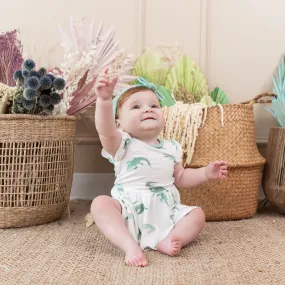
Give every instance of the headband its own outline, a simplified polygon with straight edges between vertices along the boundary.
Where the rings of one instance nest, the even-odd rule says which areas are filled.
[[[131,85],[131,86],[123,90],[117,95],[114,97],[113,102],[113,109],[114,119],[116,115],[117,105],[119,98],[127,91],[137,87],[145,87],[150,90],[154,92],[158,98],[159,101],[161,102],[164,98],[163,94],[159,92],[156,86],[152,83],[141,77],[136,77],[136,82],[138,82],[134,85]]]

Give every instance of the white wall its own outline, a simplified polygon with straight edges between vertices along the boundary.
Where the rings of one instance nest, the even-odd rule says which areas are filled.
[[[124,47],[129,47],[131,51],[135,51],[137,42],[135,30],[137,29],[135,19],[138,9],[136,0],[126,0],[122,1],[108,0],[103,1],[97,0],[83,0],[79,1],[59,0],[37,1],[33,0],[26,0],[24,1],[16,0],[14,1],[1,1],[0,32],[17,28],[20,29],[22,41],[31,51],[34,46],[40,48],[44,45],[42,56],[49,54],[49,61],[51,65],[57,65],[62,59],[63,53],[59,43],[58,23],[62,26],[65,31],[69,31],[70,16],[79,19],[86,16],[86,24],[90,23],[91,18],[95,17],[97,25],[103,19],[105,30],[113,25],[117,31],[117,38]]]

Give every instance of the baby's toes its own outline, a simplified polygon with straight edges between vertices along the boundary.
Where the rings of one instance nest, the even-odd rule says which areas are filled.
[[[148,262],[145,256],[144,256],[142,257],[141,258],[142,262],[141,266],[145,267],[146,266],[148,265]]]

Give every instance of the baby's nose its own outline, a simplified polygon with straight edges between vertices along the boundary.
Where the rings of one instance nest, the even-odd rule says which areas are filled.
[[[144,109],[146,113],[147,112],[151,111],[151,108],[148,106],[147,105]]]

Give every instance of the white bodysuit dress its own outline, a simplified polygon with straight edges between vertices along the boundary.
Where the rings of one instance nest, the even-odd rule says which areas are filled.
[[[180,196],[178,191],[174,184],[174,179],[173,174],[175,165],[182,160],[182,149],[180,144],[176,141],[164,140],[160,140],[159,144],[152,146],[134,138],[125,132],[121,131],[122,135],[122,140],[119,148],[113,158],[104,148],[102,151],[102,156],[108,159],[114,166],[116,178],[114,186],[111,191],[112,197],[119,201],[121,205],[123,218],[130,233],[143,250],[153,249],[156,250],[158,243],[167,236],[179,220],[193,209],[198,208],[195,206],[188,206],[180,204]]]

